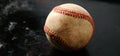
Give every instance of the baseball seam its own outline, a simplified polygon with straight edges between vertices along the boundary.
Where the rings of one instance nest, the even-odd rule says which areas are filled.
[[[91,16],[86,15],[84,14],[80,14],[82,13],[78,11],[74,11],[66,8],[59,7],[61,6],[57,6],[53,8],[53,11],[59,13],[70,16],[74,17],[78,19],[83,19],[88,20],[91,24],[93,28],[93,33],[94,32],[95,26],[94,27],[94,22]],[[93,35],[93,34],[92,32],[91,38]]]
[[[71,9],[62,8],[57,6],[53,8],[54,11],[58,13],[59,13],[70,16],[77,18],[89,20],[88,21],[92,24],[94,30],[94,24],[92,18],[90,16],[79,13],[81,12],[70,10]]]
[[[52,39],[51,41],[54,42],[54,45],[56,45],[57,47],[60,47],[60,48],[64,47],[64,48],[71,48],[62,40],[62,38],[60,38],[60,36],[59,36],[54,32],[49,29],[47,26],[44,26],[44,31],[45,31],[45,33],[47,33],[50,36],[50,39]],[[58,42],[61,42],[61,43]],[[53,41],[52,40],[53,40]],[[54,41],[55,41],[55,42]],[[62,43],[62,44],[61,44]]]

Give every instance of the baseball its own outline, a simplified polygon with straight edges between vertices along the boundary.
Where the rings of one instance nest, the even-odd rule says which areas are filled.
[[[44,27],[44,31],[46,34],[48,40],[51,44],[59,49],[66,50],[79,50],[87,45],[88,45],[88,44],[90,41],[92,37],[94,30],[94,22],[91,16],[86,9],[85,9],[79,5],[71,3],[64,3],[66,4],[62,4],[54,7],[47,17]]]

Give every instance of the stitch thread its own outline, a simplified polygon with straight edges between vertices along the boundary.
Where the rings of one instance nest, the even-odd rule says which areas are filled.
[[[59,13],[70,16],[77,18],[85,19],[88,20],[92,25],[94,30],[94,24],[92,18],[90,16],[82,14],[79,12],[68,9],[62,8],[58,6],[57,6],[53,8],[54,11],[58,13]]]
[[[68,46],[67,43],[64,42],[61,37],[59,37],[56,33],[52,31],[46,26],[44,26],[44,30],[46,34],[47,33],[50,37],[52,43],[54,43],[54,45],[60,48],[65,47],[63,48],[69,49],[67,48],[72,48]]]

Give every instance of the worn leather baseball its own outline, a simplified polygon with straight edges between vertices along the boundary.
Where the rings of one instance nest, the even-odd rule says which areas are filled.
[[[44,30],[46,34],[47,38],[51,44],[60,49],[67,50],[79,50],[87,45],[90,41],[92,37],[94,30],[94,24],[93,20],[91,16],[88,12],[87,10],[86,10],[82,7],[76,4],[70,3],[64,3],[66,4],[62,4],[55,7],[53,9],[49,14],[47,18],[44,26]]]

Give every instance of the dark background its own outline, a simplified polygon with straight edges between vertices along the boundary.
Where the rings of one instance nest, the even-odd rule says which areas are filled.
[[[0,56],[65,56],[63,55],[72,56],[120,56],[120,17],[120,5],[118,1],[116,0],[77,0],[0,0]],[[91,41],[88,45],[88,46],[84,48],[79,51],[75,52],[67,52],[61,51],[57,49],[52,46],[51,45],[46,38],[45,33],[44,35],[43,27],[47,16],[54,6],[59,5],[64,3],[74,3],[80,5],[90,12],[90,13],[94,20],[95,24],[95,32],[93,37]]]

